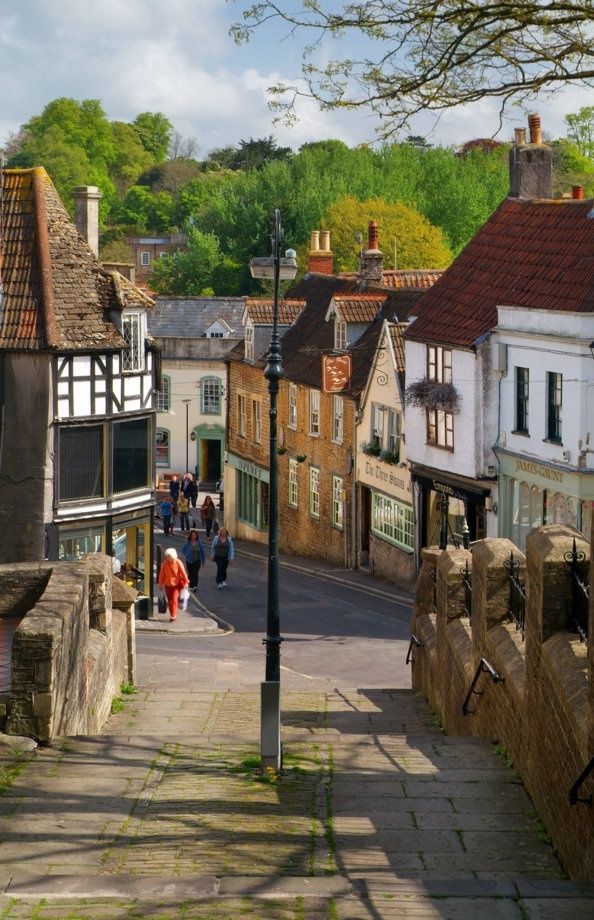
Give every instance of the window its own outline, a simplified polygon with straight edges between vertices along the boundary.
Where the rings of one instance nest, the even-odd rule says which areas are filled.
[[[384,427],[384,407],[373,403],[372,410],[372,420],[371,443],[377,447],[383,447]]]
[[[529,388],[529,369],[521,367],[516,367],[516,411],[515,430],[524,433],[528,433],[528,410]]]
[[[454,446],[453,419],[453,414],[443,410],[427,409],[427,443],[453,450]]]
[[[245,331],[245,359],[252,361],[254,360],[254,326],[247,324]]]
[[[148,467],[151,454],[149,447],[149,439],[150,421],[146,418],[135,418],[119,422],[114,422],[112,432],[112,464],[113,492],[118,493],[141,488],[147,488],[150,484],[151,472]]]
[[[334,329],[335,335],[335,343],[334,341],[335,350],[343,351],[347,349],[347,326],[345,321],[336,317]]]
[[[290,458],[289,461],[288,496],[288,504],[292,507],[297,508],[298,504],[298,463],[294,458]]]
[[[141,266],[150,266],[150,251],[140,251],[140,262]]]
[[[388,416],[387,439],[387,450],[399,457],[400,452],[402,429],[402,414],[394,409],[388,409]]]
[[[256,528],[262,530],[268,526],[269,508],[269,484],[243,471],[236,471],[236,506],[238,518]]]
[[[342,443],[343,439],[344,415],[344,405],[343,398],[340,396],[334,395],[333,402],[333,431],[332,438],[335,443]]]
[[[318,390],[310,390],[310,435],[319,435],[320,431],[320,394]]]
[[[207,337],[212,338],[224,338],[224,333],[219,331],[212,331],[210,332],[209,332]]]
[[[221,393],[222,389],[220,379],[216,377],[205,377],[200,380],[201,398],[201,410],[202,414],[213,415],[220,415],[221,411]]]
[[[558,373],[550,372],[547,374],[548,388],[547,436],[547,438],[552,441],[561,442],[562,427],[561,418],[562,396],[562,375]]]
[[[171,408],[170,392],[171,390],[171,380],[169,376],[162,376],[161,381],[161,389],[155,391],[155,407],[157,412],[169,412]]]
[[[156,465],[159,466],[170,467],[170,433],[167,429],[157,428],[156,433],[156,445],[155,449]]]
[[[309,509],[311,516],[318,518],[320,514],[319,495],[319,470],[314,467],[310,467],[310,505]]]
[[[104,496],[104,429],[102,425],[62,427],[59,434],[59,487],[60,501],[64,501],[100,497]]]
[[[451,349],[447,349],[440,346],[428,346],[428,371],[427,375],[429,380],[445,383],[452,383],[452,354]]]
[[[261,402],[258,400],[252,400],[252,428],[253,440],[257,443],[261,443]]]
[[[144,345],[142,329],[142,322],[143,316],[139,313],[124,313],[122,316],[122,334],[127,346],[123,353],[123,370],[128,372],[133,371],[139,371],[144,369]]]
[[[371,528],[373,533],[409,550],[413,550],[413,513],[411,507],[389,497],[373,492],[372,497],[372,517]]]
[[[333,486],[332,493],[332,520],[333,526],[341,530],[343,529],[343,480],[341,477],[333,476],[332,481]]]
[[[297,388],[295,384],[289,383],[288,392],[288,426],[296,431],[297,425]]]
[[[246,397],[243,395],[238,395],[238,432],[240,437],[246,437]]]

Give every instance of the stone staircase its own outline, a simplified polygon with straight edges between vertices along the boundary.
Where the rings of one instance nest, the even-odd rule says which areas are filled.
[[[283,776],[262,782],[257,772],[259,692],[213,691],[184,683],[181,672],[176,686],[157,677],[111,718],[101,738],[71,740],[59,749],[43,749],[0,800],[0,915],[7,920],[30,918],[162,918],[232,920],[243,918],[366,920],[416,918],[547,920],[594,916],[594,884],[566,881],[519,779],[494,745],[486,739],[444,737],[421,698],[405,690],[285,691],[282,702],[285,764]]]

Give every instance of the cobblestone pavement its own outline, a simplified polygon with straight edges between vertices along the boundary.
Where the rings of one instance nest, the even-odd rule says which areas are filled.
[[[321,917],[337,920],[416,918],[547,920],[592,916],[593,887],[566,882],[521,785],[490,742],[476,738],[444,738],[424,702],[409,690],[286,691],[283,697],[284,769],[282,776],[258,776],[259,693],[148,689],[126,699],[123,710],[111,717],[102,736],[67,740],[64,744],[38,751],[0,798],[0,917],[4,920],[113,920],[138,918],[304,920]]]

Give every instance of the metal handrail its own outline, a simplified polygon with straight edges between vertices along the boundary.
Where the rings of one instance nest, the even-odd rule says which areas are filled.
[[[465,566],[460,569],[464,590],[464,609],[470,622],[472,618],[472,571],[469,566],[468,559],[465,560]]]
[[[483,691],[476,690],[476,685],[482,673],[490,673],[494,683],[504,682],[504,677],[498,673],[494,667],[485,659],[481,658],[470,687],[463,704],[462,711],[462,715],[472,714],[474,710],[469,709],[468,705],[472,695],[482,696]]]
[[[588,643],[589,588],[588,570],[586,564],[586,556],[585,552],[577,550],[576,540],[574,536],[572,549],[564,554],[564,559],[571,566],[572,582],[572,617],[574,627],[583,642]]]
[[[508,604],[508,614],[521,634],[524,640],[526,596],[526,586],[524,581],[520,577],[520,562],[515,558],[512,550],[510,554],[509,560],[505,560],[503,564],[508,574],[510,590]]]
[[[578,791],[580,787],[594,768],[594,757],[592,757],[590,761],[586,766],[569,791],[569,801],[570,805],[575,805],[578,803],[583,803],[592,807],[593,801],[593,796],[591,794],[584,798],[578,797]]]
[[[410,640],[405,663],[407,665],[414,661],[412,654],[413,646],[418,648],[423,647],[424,643],[413,634],[411,634],[411,638]]]

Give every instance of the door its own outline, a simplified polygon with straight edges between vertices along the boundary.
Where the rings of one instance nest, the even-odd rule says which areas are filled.
[[[367,488],[362,486],[361,491],[361,528],[360,526],[361,542],[360,546],[362,559],[361,560],[362,564],[368,564],[369,549],[370,543],[369,537],[371,526],[371,491]]]
[[[221,475],[221,444],[220,440],[216,439],[207,441],[207,451],[206,478],[209,481],[216,481],[220,479]]]

